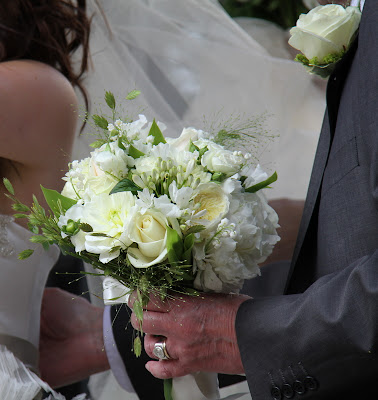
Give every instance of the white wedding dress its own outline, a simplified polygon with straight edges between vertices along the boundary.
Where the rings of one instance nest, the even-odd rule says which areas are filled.
[[[38,378],[38,357],[41,302],[47,276],[59,257],[59,249],[54,245],[46,252],[41,246],[33,244],[29,240],[31,232],[16,224],[11,216],[0,214],[0,271],[1,275],[0,284],[0,400],[30,400],[40,398],[41,389],[51,393],[48,399],[64,400],[64,397],[56,393],[46,384]],[[28,249],[35,249],[34,254],[26,260],[18,260],[17,256],[22,251]]]
[[[121,101],[130,90],[139,89],[143,94],[133,102],[122,101],[123,115],[136,116],[142,112],[151,121],[154,117],[168,125],[167,136],[178,136],[185,125],[204,129],[212,123],[222,125],[232,114],[242,119],[268,112],[267,131],[276,138],[258,151],[260,160],[266,170],[278,172],[279,179],[274,185],[274,189],[266,192],[268,198],[285,197],[300,199],[305,197],[317,141],[325,106],[324,88],[305,72],[301,65],[293,61],[287,45],[287,32],[266,21],[247,19],[232,20],[216,0],[88,0],[90,13],[94,13],[90,44],[93,67],[84,82],[90,98],[92,114],[105,111],[104,100],[105,91],[110,89]],[[136,395],[126,393],[117,384],[112,374],[108,372],[94,376],[89,383],[93,400],[121,399],[136,399]],[[88,157],[90,151],[89,144],[94,141],[92,125],[88,123],[83,134],[78,135],[74,148],[73,160]],[[87,277],[94,304],[101,305],[102,286],[99,278]],[[221,396],[231,395],[233,391],[222,389]],[[249,391],[245,383],[243,388],[236,391]]]

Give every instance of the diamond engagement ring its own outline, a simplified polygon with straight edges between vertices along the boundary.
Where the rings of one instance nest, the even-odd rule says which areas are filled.
[[[153,353],[158,359],[163,360],[168,360],[171,358],[168,353],[166,347],[166,343],[165,338],[163,341],[155,343],[153,350]]]

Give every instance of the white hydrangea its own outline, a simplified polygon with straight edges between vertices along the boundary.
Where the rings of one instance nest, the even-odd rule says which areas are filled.
[[[200,290],[222,292],[239,291],[244,280],[252,278],[260,274],[258,264],[264,261],[271,253],[274,246],[279,240],[276,230],[278,226],[278,217],[274,210],[269,206],[263,194],[259,192],[255,194],[249,193],[234,193],[230,201],[229,210],[225,218],[217,225],[216,229],[210,232],[203,231],[200,235],[201,241],[194,246],[194,268],[196,272],[195,287]]]

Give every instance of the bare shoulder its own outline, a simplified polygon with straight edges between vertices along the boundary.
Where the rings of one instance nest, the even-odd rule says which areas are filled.
[[[46,96],[57,97],[62,97],[62,101],[72,102],[77,100],[71,84],[60,72],[46,64],[30,60],[18,60],[0,63],[0,86],[4,89],[12,90],[14,95],[20,94],[22,96],[28,95],[33,96],[37,94]]]
[[[51,155],[60,148],[66,152],[70,152],[77,122],[77,99],[72,86],[66,78],[52,67],[38,62],[27,60],[20,60],[0,63],[0,139],[2,143],[0,156],[24,164],[33,164],[43,161],[41,157],[48,149]],[[59,146],[50,147],[55,143],[59,143]]]

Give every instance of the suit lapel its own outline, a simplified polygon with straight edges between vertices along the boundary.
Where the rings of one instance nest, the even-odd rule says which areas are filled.
[[[322,181],[330,150],[336,126],[339,105],[343,87],[352,61],[356,51],[358,42],[357,36],[350,48],[343,58],[336,66],[334,71],[329,78],[327,89],[327,106],[315,158],[305,205],[290,269],[286,285],[285,292],[289,289],[290,281],[294,271],[308,231],[311,224],[316,227],[316,206],[319,200],[319,195]]]
[[[378,20],[378,5],[376,1],[366,1],[362,18],[360,33],[360,39],[359,50],[364,58],[364,65],[361,65],[359,77],[359,84],[361,96],[359,97],[359,101],[361,109],[365,110],[369,109],[369,105],[375,103],[375,99],[378,94],[377,89],[377,82],[372,82],[369,76],[378,76],[378,25],[376,21]],[[374,112],[364,114],[364,121],[361,121],[361,126],[377,126],[377,110],[372,111]],[[369,69],[369,72],[365,71],[367,65]]]

